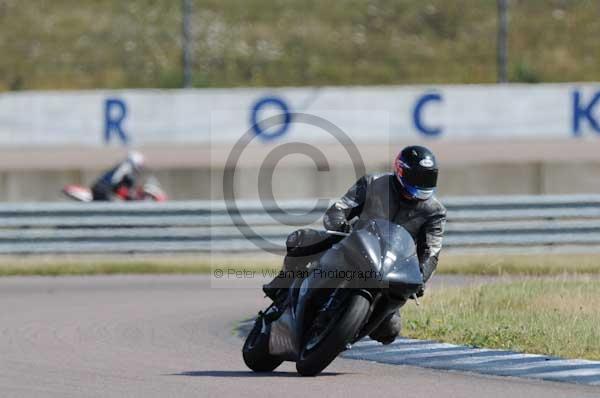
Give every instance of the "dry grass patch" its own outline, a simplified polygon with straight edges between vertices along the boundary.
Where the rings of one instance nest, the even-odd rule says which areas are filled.
[[[542,254],[538,255],[450,255],[442,256],[437,273],[446,274],[479,275],[493,276],[514,275],[542,276],[568,274],[600,274],[600,255],[586,254]]]
[[[264,253],[257,254],[229,255],[144,255],[109,255],[44,256],[0,257],[0,276],[23,275],[82,275],[132,273],[137,274],[165,274],[180,273],[195,274],[209,273],[216,268],[244,270],[272,270],[281,267],[283,257]],[[503,256],[497,255],[485,256],[471,255],[467,256],[443,255],[438,270],[438,274],[449,274],[495,276],[515,275],[532,276],[550,276],[568,274],[572,275],[591,274],[600,275],[600,256],[588,255],[517,255]]]
[[[161,256],[98,256],[92,255],[90,256],[55,256],[43,257],[37,256],[16,258],[12,257],[0,258],[0,276],[34,276],[85,275],[136,274],[207,274],[217,268],[243,270],[269,270],[278,269],[281,263],[280,259],[276,257],[257,256],[224,256],[218,257],[187,255]]]
[[[600,359],[600,281],[589,279],[556,279],[552,280],[532,280],[515,283],[484,285],[459,289],[449,289],[432,292],[424,298],[422,307],[407,305],[404,310],[404,332],[408,337],[431,339],[480,347],[497,348],[574,358]]]

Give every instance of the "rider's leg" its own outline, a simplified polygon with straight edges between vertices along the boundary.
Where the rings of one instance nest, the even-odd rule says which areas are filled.
[[[110,198],[109,194],[105,191],[97,189],[92,188],[91,192],[92,192],[93,201],[108,201],[111,199]]]
[[[311,229],[300,229],[289,235],[286,241],[287,254],[284,260],[281,272],[270,282],[263,286],[263,290],[268,297],[275,301],[279,297],[289,288],[297,276],[302,276],[310,263],[317,261],[323,253],[333,245],[338,239],[334,239],[325,232]]]
[[[98,180],[91,188],[92,195],[94,201],[109,201],[111,192],[111,186],[102,180]]]
[[[400,333],[401,329],[401,315],[399,309],[386,317],[379,325],[369,336],[372,339],[380,342],[385,345],[392,343]],[[405,302],[401,303],[404,304]]]

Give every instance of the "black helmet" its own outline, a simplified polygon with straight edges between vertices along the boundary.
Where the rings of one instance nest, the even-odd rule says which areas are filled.
[[[395,175],[403,188],[405,196],[414,200],[428,200],[433,194],[437,185],[438,167],[436,159],[433,153],[427,148],[420,146],[408,146],[401,151],[396,158],[394,164]]]

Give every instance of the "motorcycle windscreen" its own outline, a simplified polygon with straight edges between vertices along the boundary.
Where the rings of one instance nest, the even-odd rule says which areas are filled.
[[[409,234],[407,230],[401,226],[385,220],[376,220],[375,222],[379,231],[382,243],[382,272],[384,281],[388,282],[390,286],[397,290],[403,288],[408,296],[413,293],[423,282],[422,275],[420,271],[419,262],[413,237]]]
[[[404,227],[383,219],[375,219],[363,223],[347,238],[341,244],[344,248],[344,256],[347,261],[354,269],[367,270],[371,269],[377,273],[377,280],[386,284],[390,281],[413,285],[422,283],[415,245],[412,237]]]

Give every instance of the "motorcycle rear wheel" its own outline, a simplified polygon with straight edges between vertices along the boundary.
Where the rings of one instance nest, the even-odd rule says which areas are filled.
[[[356,294],[350,298],[347,306],[343,309],[344,313],[340,317],[336,317],[330,322],[334,324],[327,327],[328,331],[320,340],[308,350],[306,343],[300,354],[300,357],[296,364],[296,368],[299,374],[303,376],[312,376],[316,375],[326,368],[346,347],[347,344],[353,341],[355,337],[359,332],[367,316],[370,305],[369,301],[363,296]]]
[[[252,330],[247,337],[242,350],[243,360],[248,367],[255,372],[270,372],[277,368],[283,361],[269,353],[269,334],[262,333],[262,320],[260,316],[256,320]]]

